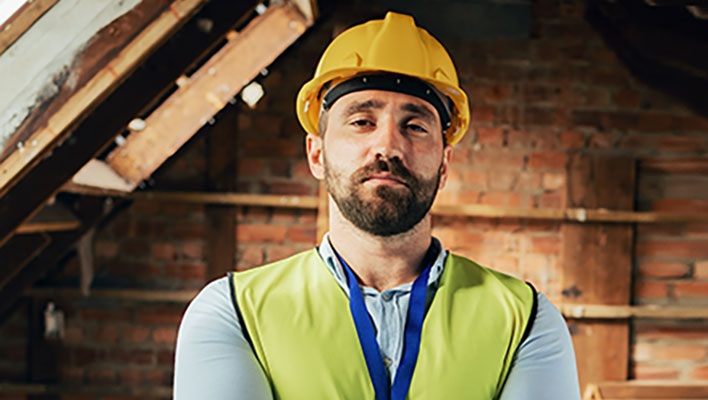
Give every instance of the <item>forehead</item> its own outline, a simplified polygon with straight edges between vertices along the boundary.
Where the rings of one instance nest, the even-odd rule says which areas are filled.
[[[411,95],[395,92],[380,90],[363,90],[347,94],[338,99],[332,106],[331,111],[338,114],[347,114],[360,109],[387,110],[406,110],[410,111],[418,108],[429,111],[425,114],[428,114],[437,121],[439,121],[439,117],[436,110],[431,104],[424,100]]]

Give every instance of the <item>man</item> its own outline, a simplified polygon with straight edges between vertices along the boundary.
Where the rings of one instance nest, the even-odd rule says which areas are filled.
[[[459,86],[454,66],[443,46],[407,16],[389,12],[385,18],[354,27],[337,37],[324,52],[313,79],[302,87],[297,100],[298,117],[306,132],[307,159],[314,177],[325,181],[330,201],[330,229],[318,248],[260,268],[232,274],[207,286],[190,305],[180,328],[176,354],[175,399],[479,399],[523,399],[580,399],[572,345],[562,317],[547,299],[525,283],[450,253],[431,234],[430,209],[438,189],[445,185],[453,146],[465,134],[469,121],[467,98]]]

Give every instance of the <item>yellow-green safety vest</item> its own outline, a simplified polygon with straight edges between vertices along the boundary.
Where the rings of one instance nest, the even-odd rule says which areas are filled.
[[[349,307],[349,299],[317,252],[313,249],[265,266],[232,274],[232,293],[243,328],[270,383],[275,399],[296,400],[374,399],[375,395]],[[534,300],[534,290],[520,280],[481,266],[463,257],[449,254],[437,291],[424,319],[419,353],[407,399],[457,399],[488,400],[498,398],[509,371],[512,359],[530,321]]]

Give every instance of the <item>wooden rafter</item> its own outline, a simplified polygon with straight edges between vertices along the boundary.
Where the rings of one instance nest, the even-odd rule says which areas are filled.
[[[263,14],[255,18],[241,32],[230,35],[230,41],[191,77],[180,79],[180,88],[146,119],[146,129],[130,134],[124,145],[117,148],[106,159],[113,169],[135,186],[148,177],[168,158],[178,150],[183,144],[218,112],[249,82],[253,79],[305,31],[310,24],[290,3],[280,6],[272,6]]]
[[[26,2],[13,16],[0,26],[0,55],[9,47],[38,19],[55,4],[59,0],[35,0]]]
[[[704,399],[708,398],[708,384],[704,381],[688,381],[684,380],[680,381],[638,380],[632,381],[621,381],[594,383],[590,385],[586,388],[583,400],[618,400],[622,399],[631,400],[648,400],[655,399],[657,400]]]
[[[683,158],[677,159],[655,158],[646,158],[639,161],[639,169],[647,171],[674,174],[708,174],[708,158]]]
[[[164,12],[144,30],[122,49],[120,53],[95,75],[50,117],[46,126],[31,134],[27,141],[32,145],[13,151],[0,165],[0,197],[15,183],[45,154],[54,147],[86,110],[92,107],[114,89],[133,71],[138,67],[153,50],[159,46],[202,5],[204,0],[175,0],[170,9]]]
[[[662,319],[708,319],[708,307],[687,307],[648,305],[639,306],[621,305],[580,304],[571,304],[560,301],[553,301],[556,306],[566,318],[579,319],[618,319],[639,318]],[[188,303],[198,294],[198,290],[156,290],[134,289],[92,289],[88,297],[146,302],[167,302]],[[71,298],[86,297],[80,289],[58,288],[32,288],[23,293],[27,296],[43,298]]]
[[[145,112],[174,84],[175,80],[195,63],[204,58],[229,30],[236,26],[253,5],[247,2],[234,2],[230,0],[212,0],[207,4],[146,61],[73,130],[70,141],[55,148],[26,173],[24,177],[0,195],[0,246],[4,243],[22,223],[35,212],[68,181],[73,177],[76,172],[100,152],[121,132],[135,116]],[[204,32],[197,20],[204,18],[214,21],[210,32]]]
[[[79,219],[74,216],[70,211],[60,204],[54,203],[44,207],[28,221],[18,228],[16,234],[25,234],[43,232],[73,230],[78,229],[81,223]]]

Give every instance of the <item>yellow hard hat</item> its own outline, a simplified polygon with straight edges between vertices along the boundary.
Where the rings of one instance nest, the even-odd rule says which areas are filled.
[[[313,78],[302,86],[297,96],[296,105],[298,119],[307,133],[317,134],[317,127],[323,100],[325,94],[323,88],[335,88],[338,84],[345,83],[366,74],[390,74],[404,78],[403,86],[409,87],[412,80],[406,77],[416,78],[432,86],[435,90],[449,112],[449,123],[447,127],[443,124],[447,144],[454,145],[464,136],[469,125],[470,115],[467,96],[460,86],[454,65],[449,55],[443,46],[425,30],[416,26],[412,16],[388,12],[383,20],[374,20],[353,27],[342,33],[333,40],[322,55]],[[391,85],[401,84],[401,79],[396,78],[394,83],[377,81],[373,88],[388,90]],[[371,78],[365,76],[362,82],[372,82]],[[410,89],[404,90],[390,89],[409,93]],[[439,105],[433,104],[440,114]],[[445,120],[441,113],[441,121]]]

